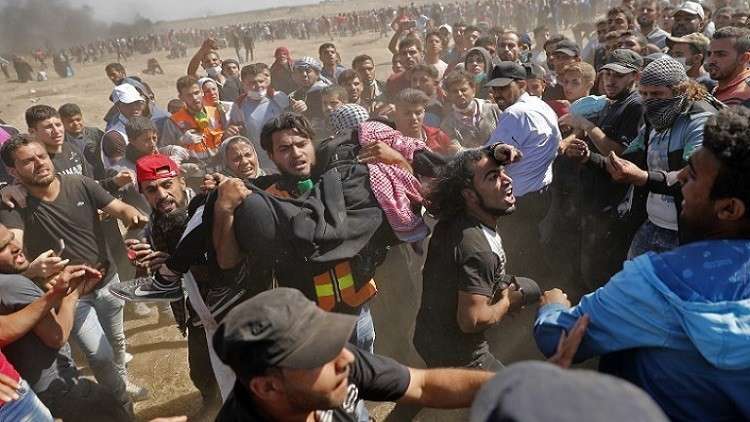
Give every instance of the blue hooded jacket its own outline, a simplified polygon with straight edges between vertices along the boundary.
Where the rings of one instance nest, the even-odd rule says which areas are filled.
[[[582,298],[578,305],[569,309],[556,303],[540,307],[534,329],[535,339],[541,351],[548,356],[554,354],[562,329],[568,331],[580,316],[587,313],[591,319],[587,333],[576,356],[577,362],[599,355],[626,350],[622,375],[648,392],[672,420],[711,421],[750,420],[750,240],[714,240],[692,243],[662,254],[647,253],[625,263],[623,270],[611,278],[607,284]]]

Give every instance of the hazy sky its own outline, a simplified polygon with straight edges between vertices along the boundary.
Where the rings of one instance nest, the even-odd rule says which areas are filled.
[[[274,0],[268,1],[244,0],[66,0],[71,4],[78,6],[83,5],[89,5],[94,9],[96,18],[107,21],[130,21],[135,15],[136,11],[140,11],[141,15],[152,20],[170,20],[230,13],[279,6],[284,6],[317,3],[317,0]]]

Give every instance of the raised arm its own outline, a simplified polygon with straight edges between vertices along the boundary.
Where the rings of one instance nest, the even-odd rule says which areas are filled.
[[[198,69],[202,62],[204,56],[208,53],[214,50],[219,50],[216,47],[216,42],[211,38],[207,38],[202,44],[200,48],[196,52],[189,62],[187,69],[187,75],[193,76],[197,77],[197,73]]]
[[[216,250],[217,262],[220,268],[225,270],[233,268],[240,264],[242,260],[242,255],[234,231],[234,211],[250,192],[239,179],[224,178],[219,181],[218,192],[218,196],[214,208],[214,220],[212,234],[212,240]]]
[[[148,218],[142,214],[136,209],[120,200],[114,198],[108,205],[101,209],[108,214],[111,215],[120,220],[125,224],[128,229],[143,227],[148,222]]]

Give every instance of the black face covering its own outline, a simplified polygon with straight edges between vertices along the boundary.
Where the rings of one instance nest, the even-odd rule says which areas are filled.
[[[648,99],[644,101],[645,117],[651,125],[657,131],[662,131],[672,126],[675,120],[682,110],[686,98],[682,96],[665,99]]]

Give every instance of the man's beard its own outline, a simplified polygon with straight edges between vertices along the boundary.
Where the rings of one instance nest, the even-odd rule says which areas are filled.
[[[36,177],[33,175],[29,177],[20,177],[23,184],[36,187],[47,187],[53,182],[55,178],[55,174],[51,172],[51,174],[45,177],[41,178]]]
[[[18,265],[13,262],[8,264],[0,263],[0,274],[20,274],[27,270],[30,264],[27,259],[23,264]],[[15,260],[15,256],[13,259]]]
[[[511,205],[506,208],[502,208],[492,207],[487,206],[482,196],[477,194],[480,209],[496,218],[502,217],[503,216],[512,214],[515,210],[515,204]]]
[[[687,35],[691,33],[691,31],[689,31],[685,25],[680,24],[680,25],[675,24],[672,26],[672,30],[671,35],[674,37],[681,37]]]
[[[686,244],[703,240],[707,238],[707,233],[709,232],[709,228],[706,223],[708,219],[695,219],[687,218],[682,211],[678,217],[679,222],[680,244]]]
[[[639,16],[637,19],[639,25],[649,27],[653,25],[654,25],[655,21],[653,20],[648,20],[648,18]]]
[[[189,218],[187,206],[179,207],[169,212],[163,213],[155,210],[155,216],[152,222],[152,237],[155,249],[159,251],[173,252],[176,248],[183,234]]]

